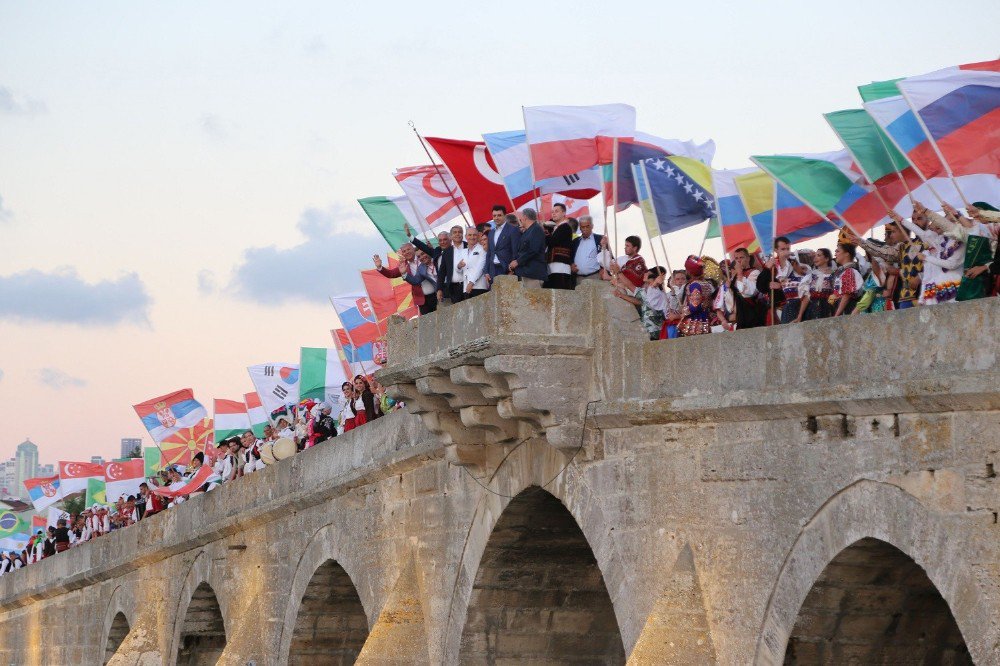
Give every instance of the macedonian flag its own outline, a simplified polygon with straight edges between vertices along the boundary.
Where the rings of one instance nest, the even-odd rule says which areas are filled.
[[[204,418],[190,428],[182,428],[159,443],[162,454],[162,463],[164,467],[175,464],[189,466],[194,455],[199,452],[205,453],[206,463],[211,461],[214,451],[211,446],[214,430],[212,418]]]

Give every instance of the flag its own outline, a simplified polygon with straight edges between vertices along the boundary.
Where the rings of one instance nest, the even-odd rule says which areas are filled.
[[[865,102],[873,101],[882,98],[899,96],[900,94],[896,84],[901,78],[884,81],[880,81],[858,86],[858,90],[860,95]]]
[[[155,442],[159,442],[182,428],[189,428],[208,415],[205,408],[195,400],[191,389],[183,389],[178,391],[134,405],[134,409]]]
[[[433,229],[469,211],[466,203],[454,179],[445,166],[428,165],[422,166],[401,168],[394,171],[393,175],[404,191],[417,215],[423,220],[429,229]]]
[[[368,375],[374,369],[374,342],[363,344],[352,343],[345,329],[334,329],[334,339],[337,346],[343,353],[342,359],[347,365],[346,372],[348,376],[352,377],[359,374]]]
[[[244,401],[246,406],[251,429],[257,438],[263,438],[264,434],[264,427],[268,424],[267,414],[262,405],[259,395],[255,392],[244,394]]]
[[[266,412],[270,413],[287,406],[297,404],[299,400],[299,368],[297,364],[268,363],[251,366],[247,368],[253,384]]]
[[[167,487],[155,486],[151,487],[150,491],[154,494],[167,498],[175,498],[179,496],[190,494],[214,478],[218,479],[218,475],[216,475],[211,467],[203,464],[189,481],[175,490],[171,490]]]
[[[107,483],[104,479],[100,479],[92,477],[87,480],[87,488],[85,498],[85,507],[89,507],[98,504],[104,505],[108,504],[107,499]]]
[[[214,443],[218,443],[231,437],[238,436],[251,429],[250,420],[245,402],[222,399],[214,399],[214,417],[213,421],[214,437]]]
[[[355,292],[332,297],[331,301],[341,323],[353,344],[358,345],[363,345],[374,341],[381,336],[374,309],[366,294]]]
[[[526,137],[535,180],[539,180],[577,173],[611,161],[613,139],[619,137],[630,137],[635,134],[636,122],[636,112],[634,107],[624,104],[607,104],[586,106],[539,106],[523,108]]]
[[[413,293],[411,285],[401,277],[393,278],[386,277],[375,269],[361,270],[362,280],[371,309],[376,321],[376,329],[380,338],[386,328],[382,323],[391,316],[397,314],[407,319],[417,316],[419,310],[413,301]],[[387,269],[398,269],[400,265],[398,256],[390,252],[387,256]]]
[[[404,195],[392,197],[378,196],[358,199],[359,204],[392,250],[398,250],[401,245],[409,242],[404,229],[404,225],[408,224],[414,233],[429,233],[430,229],[416,213],[408,198]]]
[[[597,166],[576,172],[551,178],[537,179],[533,178],[526,136],[523,130],[510,131],[482,134],[483,138],[503,180],[505,188],[515,208],[520,209],[541,195],[557,193],[576,198],[588,199],[599,193],[602,187],[600,171]]]
[[[113,462],[105,464],[104,468],[105,472],[106,494],[107,502],[112,503],[116,502],[121,497],[126,497],[139,494],[139,485],[145,481],[144,462],[140,457],[124,462]]]
[[[644,187],[648,187],[648,199],[640,204],[647,207],[655,223],[651,237],[668,233],[695,225],[713,216],[714,196],[711,189],[711,171],[709,167],[691,158],[673,156],[665,158],[647,159],[638,163],[644,180]]]
[[[300,357],[301,378],[300,395],[303,399],[310,398],[319,401],[324,401],[331,397],[336,398],[340,395],[342,385],[347,379],[344,368],[339,359],[336,348],[301,348]]]
[[[31,527],[31,532],[36,533],[40,530],[44,532],[47,530],[48,525],[46,516],[36,515],[32,516]]]
[[[201,452],[206,454],[206,461],[215,453],[209,445],[212,440],[213,430],[213,420],[206,417],[191,427],[180,430],[161,442],[160,446],[163,456],[162,462],[164,466],[176,465],[189,466],[195,453]]]
[[[24,480],[24,486],[28,491],[30,499],[36,510],[41,510],[46,508],[62,498],[60,487],[59,475],[47,477],[40,477]]]
[[[691,140],[668,139],[637,131],[631,141],[627,139],[618,139],[623,141],[652,148],[657,148],[670,155],[686,157],[696,160],[710,167],[714,158],[716,147],[714,140],[710,139],[700,144]]]
[[[716,199],[716,207],[725,253],[731,253],[741,247],[752,253],[761,247],[733,180],[737,176],[758,171],[753,167],[735,170],[712,170],[713,189]]]
[[[759,170],[754,170],[747,173],[736,175],[733,180],[739,197],[744,209],[749,217],[761,249],[765,252],[770,252],[774,243],[774,222],[775,182],[766,172]]]
[[[103,465],[91,463],[67,461],[59,461],[59,470],[60,490],[64,498],[74,493],[87,490],[87,478],[97,478],[103,481],[104,475]]]
[[[651,239],[661,234],[644,167],[644,162],[639,162],[629,166],[633,173],[632,179],[635,189],[637,202],[640,208],[647,235]]]
[[[855,233],[861,235],[886,220],[887,211],[872,187],[865,184],[862,175],[851,168],[853,162],[847,150],[824,153],[792,155],[752,156],[750,159],[821,216],[832,217],[845,221]]]
[[[20,551],[25,549],[30,538],[31,522],[25,517],[10,510],[0,510],[0,550],[8,551],[13,550]]]
[[[540,197],[539,202],[538,219],[543,222],[551,220],[552,216],[552,209],[555,204],[560,203],[566,206],[566,217],[578,218],[583,215],[589,215],[590,213],[588,201],[565,196],[560,194],[547,194]]]
[[[705,239],[721,238],[720,222],[717,216],[714,216],[709,219],[709,223],[706,229]]]
[[[144,471],[144,476],[149,477],[155,476],[163,467],[162,455],[158,447],[147,447],[143,449]]]
[[[512,205],[500,173],[484,142],[458,140],[430,137],[426,137],[426,141],[432,146],[457,182],[467,202],[473,223],[486,222],[492,220],[492,206],[503,205],[509,209]]]
[[[793,244],[816,238],[839,228],[836,224],[818,214],[814,210],[779,183],[775,187],[774,222],[774,237],[784,236]]]
[[[915,113],[936,151],[945,162],[949,175],[1000,174],[1000,59],[951,67],[927,74],[906,78],[897,82],[897,87]],[[923,146],[916,146],[913,152],[920,155]]]
[[[69,513],[56,507],[50,507],[46,519],[47,527],[58,527],[58,520],[66,520],[68,525],[69,517],[70,519]]]
[[[855,162],[863,175],[879,192],[891,208],[907,195],[908,190],[917,189],[923,182],[910,164],[908,159],[899,151],[867,112],[862,109],[850,109],[826,114],[824,116]],[[907,183],[901,182],[904,177]]]

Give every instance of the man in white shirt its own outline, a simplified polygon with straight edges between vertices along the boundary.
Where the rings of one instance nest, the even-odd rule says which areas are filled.
[[[470,240],[464,274],[465,285],[464,290],[467,298],[479,295],[488,291],[490,287],[487,260],[489,239],[487,233],[481,233],[474,245]]]
[[[593,221],[591,215],[580,216],[579,223],[580,236],[573,241],[573,261],[571,269],[577,280],[600,280],[601,265],[599,260],[602,236],[593,232]]]
[[[462,240],[463,230],[461,226],[456,225],[451,228],[450,233],[451,246],[443,250],[441,257],[441,265],[438,272],[438,295],[439,305],[446,297],[453,303],[457,303],[464,299],[462,268],[464,266],[465,250],[465,245]]]

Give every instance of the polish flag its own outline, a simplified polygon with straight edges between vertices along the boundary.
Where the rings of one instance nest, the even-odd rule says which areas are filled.
[[[631,137],[635,134],[636,112],[633,106],[622,104],[608,104],[587,106],[540,106],[523,108],[526,135],[533,168],[534,180],[539,180],[576,173],[603,163],[610,163],[613,158],[613,138]]]
[[[73,493],[87,490],[88,479],[95,478],[104,481],[104,466],[100,464],[68,461],[59,461],[59,478],[63,498]]]
[[[106,502],[111,503],[117,502],[120,497],[139,494],[139,485],[145,481],[143,458],[136,458],[128,461],[105,463],[104,468],[104,477],[106,484]]]
[[[466,200],[474,223],[486,222],[492,219],[492,206],[497,205],[504,205],[509,211],[512,206],[502,178],[484,142],[471,141],[426,137],[426,141],[432,146],[453,176]]]

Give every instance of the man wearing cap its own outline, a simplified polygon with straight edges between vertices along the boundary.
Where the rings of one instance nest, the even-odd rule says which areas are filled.
[[[313,430],[315,437],[315,443],[317,444],[336,436],[336,425],[331,414],[332,408],[330,404],[324,401],[319,406],[319,415],[313,425]]]

